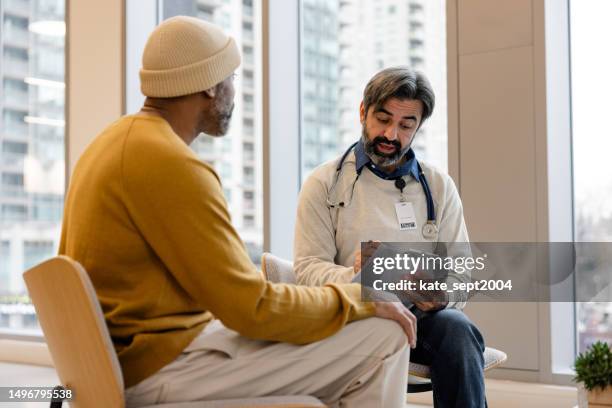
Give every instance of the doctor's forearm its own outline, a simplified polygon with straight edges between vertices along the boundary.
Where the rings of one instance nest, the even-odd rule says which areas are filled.
[[[335,263],[322,261],[318,259],[300,260],[298,259],[295,263],[294,267],[298,284],[310,286],[322,286],[329,283],[350,283],[354,275],[354,271],[352,267],[346,267],[333,264]]]

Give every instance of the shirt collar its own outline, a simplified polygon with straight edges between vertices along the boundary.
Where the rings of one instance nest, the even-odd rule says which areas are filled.
[[[383,179],[393,179],[407,175],[411,175],[415,180],[419,180],[418,162],[414,152],[411,147],[406,154],[407,161],[397,168],[391,173],[387,173],[372,163],[371,160],[365,151],[363,140],[360,140],[355,147],[356,172],[360,173],[364,166],[368,167],[374,174]]]

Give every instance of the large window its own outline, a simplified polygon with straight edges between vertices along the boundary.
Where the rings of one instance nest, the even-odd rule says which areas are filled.
[[[64,101],[64,47],[65,43],[64,0],[2,0],[0,8],[0,46],[1,50],[0,73],[0,108],[2,112],[0,132],[0,329],[17,331],[38,330],[33,308],[27,297],[22,275],[25,270],[56,253],[59,242],[65,180]]]
[[[590,242],[612,242],[612,171],[609,167],[609,157],[612,146],[608,121],[609,113],[609,97],[612,93],[612,55],[606,49],[607,38],[612,38],[612,26],[609,22],[609,18],[612,14],[612,3],[608,0],[571,0],[570,5],[572,88],[572,102],[575,221],[575,241]],[[612,303],[608,302],[577,303],[578,329],[578,348],[581,352],[592,342],[599,339],[612,342]],[[587,267],[595,270],[603,265],[598,265],[595,256]]]
[[[301,91],[302,105],[301,162],[302,180],[319,164],[339,156],[344,150],[360,137],[359,106],[364,88],[370,77],[383,68],[399,65],[407,65],[422,72],[430,79],[436,95],[436,107],[433,115],[419,131],[413,144],[417,157],[443,169],[447,168],[446,24],[444,0],[412,0],[408,1],[388,0],[301,0]]]
[[[224,0],[220,1],[200,0],[177,1],[173,0],[162,1],[163,19],[178,15],[191,15],[215,23],[236,39],[242,53],[242,66],[236,71],[237,77],[234,83],[236,89],[234,113],[229,133],[221,138],[202,135],[192,144],[192,148],[197,152],[201,159],[211,164],[220,175],[233,223],[246,245],[252,260],[258,265],[263,248],[262,138],[261,123],[262,114],[261,101],[261,57],[260,0]]]

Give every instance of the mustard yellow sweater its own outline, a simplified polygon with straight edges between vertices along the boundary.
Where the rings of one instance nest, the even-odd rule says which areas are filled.
[[[301,287],[267,282],[249,259],[243,243],[232,226],[218,177],[213,169],[198,158],[162,118],[142,116],[127,116],[120,119],[101,133],[84,152],[73,173],[66,201],[60,251],[81,263],[87,271],[97,292],[123,372],[126,388],[134,385],[151,375],[176,358],[214,316],[230,328],[250,338],[290,342],[298,344],[311,342],[330,336],[350,321],[373,315],[374,305],[360,302],[360,286],[356,284],[333,284],[321,288]]]

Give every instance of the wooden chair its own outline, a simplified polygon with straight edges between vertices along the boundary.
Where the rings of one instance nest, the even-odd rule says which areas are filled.
[[[295,284],[296,280],[292,262],[280,258],[268,253],[264,253],[261,258],[262,270],[267,280],[274,282]],[[430,391],[432,388],[430,377],[430,367],[426,365],[411,362],[409,365],[408,390],[409,393]],[[502,351],[490,347],[486,347],[484,354],[485,365],[483,370],[488,371],[498,366],[507,360],[507,355]]]
[[[74,408],[121,408],[125,407],[124,394],[124,386],[121,369],[94,289],[87,274],[80,264],[65,256],[57,256],[25,272],[24,278],[52,357],[57,372],[64,388],[72,390],[74,396],[69,405]],[[204,401],[156,405],[157,408],[273,408],[320,408],[326,405],[311,396],[275,396],[260,398],[238,399],[218,401]],[[51,402],[51,407],[61,407],[62,402]]]

